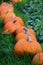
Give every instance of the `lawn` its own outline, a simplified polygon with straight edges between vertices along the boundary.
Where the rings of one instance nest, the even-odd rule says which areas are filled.
[[[41,0],[28,0],[30,1],[25,0],[21,3],[14,4],[14,13],[18,16],[22,18],[25,24],[25,26],[30,28],[34,29],[34,30],[36,34],[37,41],[41,44],[43,50],[43,1]],[[32,56],[30,55],[24,55],[23,57],[19,57],[14,54],[13,51],[14,46],[16,43],[15,39],[15,35],[11,35],[9,34],[3,35],[2,33],[4,30],[3,26],[4,28],[4,23],[2,19],[0,17],[0,65],[34,65],[30,62],[32,61]],[[0,0],[0,4],[1,2],[3,0]],[[4,0],[7,1],[9,0]],[[33,64],[36,65],[38,64]]]

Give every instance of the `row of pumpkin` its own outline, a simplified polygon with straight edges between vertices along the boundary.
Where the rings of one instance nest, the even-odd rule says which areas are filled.
[[[34,30],[26,27],[25,28],[23,20],[19,17],[18,17],[14,14],[14,10],[13,5],[5,2],[1,4],[0,7],[0,13],[1,17],[4,21],[4,30],[3,34],[16,34],[16,38],[15,36],[17,42],[14,46],[14,53],[18,56],[20,56],[26,54],[31,54],[36,56],[34,57],[33,58],[32,62],[35,63],[35,62],[39,62],[40,65],[43,64],[43,57],[42,48],[40,44],[38,42],[36,38]]]

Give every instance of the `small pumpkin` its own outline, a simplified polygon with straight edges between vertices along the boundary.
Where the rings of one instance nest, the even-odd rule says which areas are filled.
[[[34,41],[30,41],[28,45],[26,53],[27,51],[28,55],[29,53],[33,55],[37,54],[38,53],[42,52],[42,49],[40,44],[36,41],[32,42]]]
[[[14,3],[22,2],[22,0],[10,0]]]
[[[17,29],[21,27],[21,26],[18,22],[14,21],[15,22],[9,22],[4,25],[4,30],[3,34],[9,34],[7,33],[12,34],[17,30]]]
[[[32,60],[32,63],[39,63],[39,65],[43,65],[43,53],[39,53],[35,55]]]
[[[4,23],[16,21],[17,22],[22,26],[24,26],[24,24],[23,20],[19,17],[15,16],[15,17],[12,16],[7,18],[4,20]]]
[[[9,14],[14,13],[14,10],[12,5],[5,2],[1,4],[1,15],[2,19],[5,19],[8,14],[8,18],[9,16]]]
[[[27,46],[28,48],[28,42],[24,39],[19,40],[15,45],[14,48],[14,52],[17,56],[24,55],[26,52]]]

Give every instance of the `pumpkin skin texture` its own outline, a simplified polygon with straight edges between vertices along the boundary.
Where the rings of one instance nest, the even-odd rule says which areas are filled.
[[[16,41],[18,41],[22,39],[26,39],[27,41],[28,35],[23,33],[18,33],[16,36]]]
[[[27,50],[28,42],[24,39],[19,40],[15,45],[14,48],[14,52],[17,56],[24,55],[26,52],[26,48]],[[24,41],[25,41],[25,42],[24,43]]]
[[[24,26],[24,24],[23,20],[19,17],[16,16],[12,19],[15,19],[13,21],[15,21],[16,20],[19,24],[20,23],[21,26]]]
[[[16,41],[19,41],[21,39],[25,39],[29,41],[36,41],[36,37],[33,35],[29,35],[26,33],[18,33],[16,36]]]
[[[6,13],[8,12],[3,12],[1,13],[1,17],[3,20],[8,17],[12,16],[14,13],[12,11],[10,12]]]
[[[43,53],[39,53],[35,55],[32,60],[33,63],[40,63],[38,64],[43,65]]]
[[[16,21],[17,22],[22,26],[24,26],[24,23],[21,18],[20,18],[16,16],[14,17],[10,17],[5,19],[4,23]],[[10,21],[9,22],[9,20],[10,20]]]
[[[11,9],[11,7],[13,11],[14,10],[13,7],[13,5],[6,2],[3,2],[1,5],[1,11],[2,11],[8,8]]]
[[[32,42],[33,41],[29,42],[27,49],[27,51],[26,52],[31,54],[34,55],[38,53],[42,52],[42,49],[40,44],[36,41]]]
[[[3,34],[13,34],[17,29],[21,27],[20,24],[15,21],[13,22],[9,22],[4,25],[4,30]]]
[[[4,19],[4,22],[5,24],[9,22],[13,22],[14,20],[12,19],[16,16],[15,15],[14,13],[13,15]]]

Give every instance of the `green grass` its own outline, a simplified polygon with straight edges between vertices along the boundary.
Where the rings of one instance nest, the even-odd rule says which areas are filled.
[[[1,33],[5,30],[3,29],[4,25],[4,22],[1,18],[0,21],[0,65],[30,65],[34,65],[32,64],[31,64],[32,58],[32,56],[30,55],[25,55],[22,57],[18,57],[14,54],[13,50],[14,48],[15,43],[16,45],[15,36],[16,35],[12,35],[6,34],[8,35],[4,35]],[[27,21],[28,19],[28,15],[27,17],[19,10],[18,9],[15,4],[14,9],[14,11],[16,15],[22,18],[25,24],[25,26],[29,26]],[[24,4],[22,3],[23,5],[27,2],[25,2],[27,0],[24,0],[24,3]],[[43,43],[41,43],[42,48],[43,50]],[[37,65],[37,64],[33,64],[35,65]],[[39,0],[39,1],[40,1],[41,0]]]

